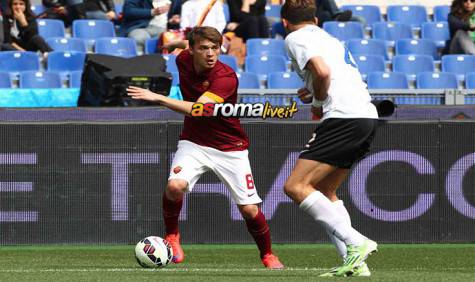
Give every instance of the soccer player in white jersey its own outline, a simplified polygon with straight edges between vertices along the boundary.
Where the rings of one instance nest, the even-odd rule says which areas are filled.
[[[281,10],[282,22],[288,34],[285,40],[288,53],[292,61],[293,67],[305,82],[305,88],[297,91],[303,102],[312,102],[312,109],[320,114],[322,122],[317,125],[312,137],[301,153],[284,187],[285,193],[306,212],[325,228],[344,260],[343,265],[333,269],[321,276],[369,276],[370,272],[365,262],[366,258],[377,249],[377,243],[364,236],[352,227],[349,215],[342,201],[337,198],[336,191],[346,178],[352,164],[364,157],[368,151],[376,130],[378,115],[376,108],[371,102],[371,98],[351,55],[342,43],[318,27],[314,16],[316,7],[313,0],[287,0]]]

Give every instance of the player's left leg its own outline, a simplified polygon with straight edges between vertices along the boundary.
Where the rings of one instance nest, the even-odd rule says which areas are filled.
[[[271,240],[270,229],[264,215],[255,203],[249,205],[238,205],[238,208],[246,222],[247,228],[249,232],[254,239],[257,245],[260,252],[260,256],[262,261],[266,268],[273,269],[280,269],[285,267],[279,260],[277,256],[273,254],[271,246]]]

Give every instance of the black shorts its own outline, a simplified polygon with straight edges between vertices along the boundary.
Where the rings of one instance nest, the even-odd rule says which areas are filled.
[[[374,137],[378,121],[377,119],[371,119],[361,118],[353,119],[331,118],[325,120],[317,126],[312,137],[306,145],[298,158],[312,160],[332,165],[341,168],[348,169],[356,162],[364,157],[369,151],[370,145]]]

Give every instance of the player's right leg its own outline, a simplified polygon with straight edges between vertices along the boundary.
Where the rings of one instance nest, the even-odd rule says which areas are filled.
[[[178,145],[178,149],[174,157],[171,168],[168,183],[165,191],[163,195],[163,214],[165,226],[165,239],[171,244],[173,251],[173,263],[180,263],[184,261],[185,255],[180,243],[180,235],[178,225],[179,216],[182,206],[183,199],[185,191],[191,191],[195,184],[203,173],[209,169],[207,164],[203,163],[203,153],[197,144],[187,141],[180,141]]]

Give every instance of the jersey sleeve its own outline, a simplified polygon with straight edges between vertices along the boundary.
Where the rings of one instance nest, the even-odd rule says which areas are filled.
[[[217,78],[218,79],[213,80],[206,92],[203,94],[219,103],[226,101],[230,97],[236,93],[237,87],[237,82],[235,77],[228,75],[230,76],[225,76]]]
[[[292,38],[286,42],[288,52],[291,58],[293,58],[298,65],[301,70],[303,70],[310,59],[317,56],[323,56],[323,52],[322,48],[318,45],[319,43],[312,40],[309,40],[305,38]]]

